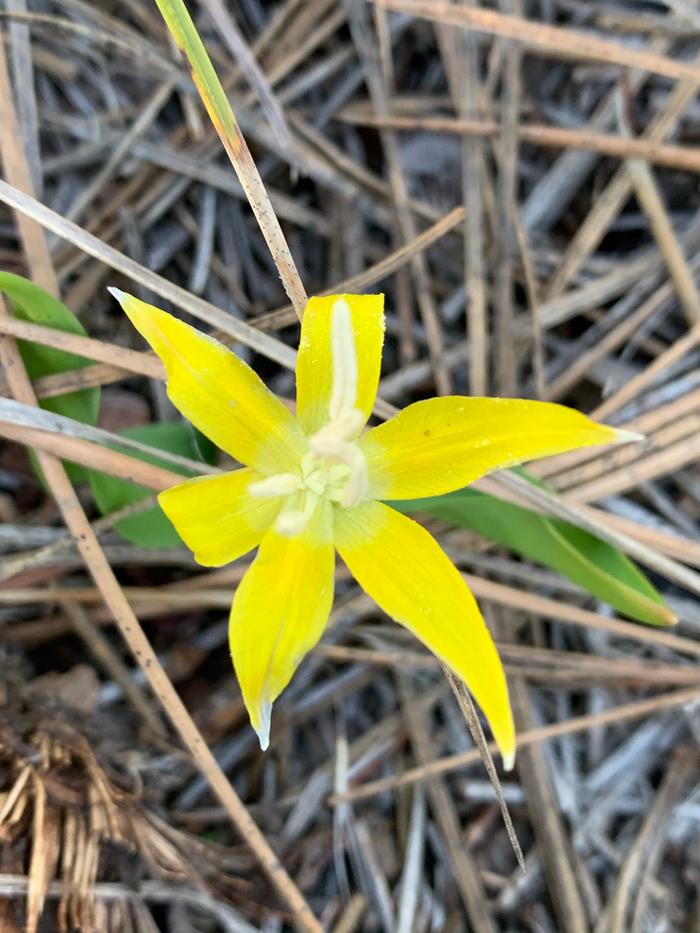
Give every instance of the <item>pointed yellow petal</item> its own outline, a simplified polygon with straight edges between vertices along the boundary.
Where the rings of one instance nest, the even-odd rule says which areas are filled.
[[[197,562],[204,566],[215,567],[231,562],[257,546],[279,511],[281,498],[263,498],[251,495],[249,489],[251,485],[261,480],[261,475],[252,470],[245,468],[217,476],[196,477],[163,492],[158,497],[159,503],[185,543],[192,551]]]
[[[256,558],[236,591],[230,618],[230,646],[235,670],[252,725],[258,734],[263,749],[268,746],[271,705],[287,685],[304,656],[320,639],[331,608],[334,585],[334,556],[330,503],[321,503],[305,528],[296,536],[282,536],[274,527],[265,534]]]
[[[409,406],[387,422],[367,432],[359,443],[366,457],[370,492],[375,499],[408,499],[442,494],[465,486],[488,472],[581,447],[613,443],[623,440],[614,428],[595,423],[577,411],[557,404],[516,399],[476,398],[454,396],[420,401]]]
[[[487,719],[505,762],[511,762],[515,751],[514,729],[504,673],[496,649],[474,598],[459,573],[429,533],[419,524],[381,503],[370,502],[348,510],[337,510],[335,525],[335,543],[342,558],[357,581],[389,616],[409,629],[465,682]]]
[[[134,325],[161,359],[167,372],[169,397],[182,414],[217,445],[247,466],[253,466],[264,474],[283,472],[296,466],[302,453],[303,437],[294,417],[281,401],[269,391],[254,371],[222,344],[167,313],[117,289],[111,289],[112,293]]]
[[[304,313],[296,372],[297,392],[297,416],[306,434],[313,434],[342,411],[357,410],[364,416],[357,426],[357,434],[370,415],[376,396],[380,371],[384,329],[384,295],[345,295],[310,298]]]

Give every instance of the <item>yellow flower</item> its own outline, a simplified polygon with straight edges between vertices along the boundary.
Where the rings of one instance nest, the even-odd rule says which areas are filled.
[[[384,331],[383,295],[341,295],[310,299],[304,314],[296,373],[297,399],[296,417],[237,356],[221,344],[161,310],[113,288],[126,314],[165,364],[169,396],[181,413],[211,440],[245,466],[227,473],[190,479],[161,494],[158,501],[200,564],[217,568],[258,547],[258,553],[236,591],[230,617],[230,649],[243,698],[263,750],[268,744],[272,704],[289,682],[304,656],[320,640],[332,605],[336,548],[357,581],[389,616],[410,630],[466,683],[486,717],[507,767],[513,763],[516,742],[506,683],[499,657],[476,603],[461,576],[430,534],[420,525],[381,501],[431,496],[458,489],[493,470],[572,449],[622,440],[621,433],[560,405],[534,401],[461,397],[434,398],[414,403],[383,424],[365,431],[378,388]]]

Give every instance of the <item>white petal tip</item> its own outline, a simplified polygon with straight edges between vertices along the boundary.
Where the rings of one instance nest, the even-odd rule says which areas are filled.
[[[640,433],[620,429],[616,429],[616,435],[615,442],[618,443],[640,442],[647,440],[646,436]]]
[[[255,730],[258,736],[261,750],[266,751],[269,746],[269,742],[271,721],[272,704],[267,702],[262,702],[260,709],[260,724]]]
[[[106,290],[121,304],[123,304],[124,299],[128,297],[127,293],[115,287],[110,286]]]
[[[515,751],[513,751],[508,754],[504,754],[502,757],[504,771],[508,772],[512,771],[515,763]]]

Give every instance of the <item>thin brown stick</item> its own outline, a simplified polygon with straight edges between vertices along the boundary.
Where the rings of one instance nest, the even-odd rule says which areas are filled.
[[[3,29],[0,30],[0,152],[4,169],[4,176],[25,191],[32,191],[33,184],[21,144],[21,137],[15,108],[13,104],[13,93],[8,73]],[[50,254],[48,248],[44,229],[25,215],[17,214],[17,223],[34,281],[53,295],[58,295],[58,284]]]
[[[516,129],[519,141],[545,147],[594,151],[606,156],[623,159],[638,158],[650,163],[679,170],[700,173],[700,150],[692,147],[658,142],[652,139],[620,136],[592,131],[587,128],[573,129],[542,124],[519,123]],[[498,121],[488,119],[393,115],[382,118],[357,107],[349,107],[340,113],[339,118],[354,124],[385,127],[400,130],[437,132],[476,138],[495,138],[502,132]]]
[[[463,6],[441,0],[373,0],[386,8],[404,12],[415,16],[468,28],[490,35],[511,39],[545,55],[560,59],[599,62],[641,70],[675,79],[687,78],[700,85],[700,70],[698,66],[649,52],[635,50],[579,31],[532,22],[526,19],[478,7]]]
[[[14,318],[0,319],[0,332],[24,340],[30,341],[98,361],[114,365],[125,371],[124,375],[137,374],[165,381],[165,371],[163,365],[154,353],[135,351],[102,341],[19,320]]]
[[[648,217],[651,228],[661,253],[665,260],[674,286],[690,326],[700,323],[700,294],[696,285],[693,275],[672,225],[654,174],[646,162],[633,158],[627,165],[637,199]]]

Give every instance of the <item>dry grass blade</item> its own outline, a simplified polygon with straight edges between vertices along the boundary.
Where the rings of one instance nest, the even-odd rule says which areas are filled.
[[[646,71],[676,79],[688,79],[700,85],[700,67],[647,52],[635,50],[579,31],[532,22],[523,18],[481,8],[460,6],[445,0],[372,0],[383,7],[434,20],[513,40],[539,52],[557,58],[599,62]]]
[[[599,133],[593,131],[529,123],[519,124],[515,128],[520,141],[557,149],[569,149],[586,150],[622,159],[642,159],[652,164],[700,174],[700,153],[696,148],[663,143],[652,140]],[[341,114],[342,120],[355,124],[410,131],[421,131],[461,135],[467,138],[486,139],[497,137],[502,131],[498,121],[473,118],[429,117],[394,115],[383,118],[355,109],[347,109]]]
[[[235,318],[204,300],[151,271],[80,227],[40,203],[34,198],[0,179],[0,201],[37,222],[47,229],[75,244],[84,252],[157,294],[238,341],[289,368],[294,366],[295,354],[289,347]]]
[[[182,467],[194,474],[219,473],[218,469],[198,460],[158,449],[142,442],[115,434],[36,407],[32,405],[27,405],[7,399],[0,399],[0,424],[32,429],[62,436],[66,438],[84,440],[108,450],[113,447],[121,447],[173,465]]]
[[[54,454],[61,459],[80,464],[89,468],[133,482],[160,492],[182,480],[182,475],[172,471],[90,442],[81,438],[69,437],[27,427],[15,426],[0,422],[0,436],[31,447],[35,450]]]
[[[239,66],[256,93],[266,116],[276,135],[278,143],[282,146],[290,146],[294,145],[283,111],[270,86],[264,73],[259,66],[241,31],[221,0],[205,0],[205,6],[220,32],[221,36],[235,58]]]
[[[37,932],[49,884],[54,872],[59,852],[58,837],[58,819],[54,808],[47,800],[47,792],[40,775],[34,774],[32,785],[34,800],[32,835],[32,849],[28,875],[27,900],[27,933]]]
[[[480,754],[487,773],[496,793],[498,803],[512,847],[522,871],[526,872],[524,857],[503,792],[498,774],[487,742],[473,702],[464,684],[455,677],[448,668],[443,667],[443,671],[461,710],[476,746]]]
[[[13,180],[18,187],[25,191],[31,191],[33,183],[20,141],[20,136],[15,108],[11,103],[13,94],[8,73],[3,33],[0,28],[0,100],[5,102],[1,109],[0,130],[0,151],[5,177]],[[27,261],[32,271],[35,282],[54,295],[58,295],[58,285],[43,229],[23,216],[18,221],[21,236],[27,252]]]
[[[55,329],[7,317],[0,322],[1,332],[19,339],[30,341],[91,359],[114,365],[127,372],[146,376],[165,381],[165,372],[162,363],[152,352],[138,352],[90,338],[68,333]]]
[[[422,252],[417,252],[411,256],[411,267],[418,305],[425,330],[437,387],[440,394],[448,394],[451,389],[451,378],[443,360],[443,339],[436,306],[431,293],[427,262]],[[344,5],[354,43],[362,64],[374,108],[380,117],[389,116],[389,104],[383,80],[379,52],[369,25],[366,6],[353,0],[345,0]],[[382,142],[387,162],[398,227],[404,245],[416,239],[417,234],[413,217],[409,209],[409,196],[396,138],[390,130],[382,132]]]
[[[691,327],[700,322],[700,293],[696,285],[690,268],[674,230],[653,173],[647,163],[632,158],[627,165],[637,199],[650,219],[650,225],[669,270],[671,279],[680,298],[681,304]]]

